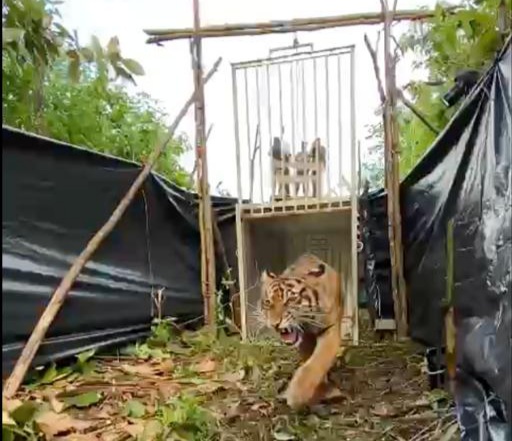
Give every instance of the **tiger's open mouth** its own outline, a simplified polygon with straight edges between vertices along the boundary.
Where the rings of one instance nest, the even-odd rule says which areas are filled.
[[[282,341],[288,345],[292,345],[295,346],[299,345],[302,339],[302,334],[299,330],[294,327],[286,327],[288,328],[279,329],[280,336]]]

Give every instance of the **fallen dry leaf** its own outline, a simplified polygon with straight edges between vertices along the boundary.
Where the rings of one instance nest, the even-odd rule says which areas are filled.
[[[101,441],[115,441],[119,439],[120,438],[120,434],[118,430],[112,430],[107,432],[101,433]]]
[[[52,409],[57,413],[61,413],[66,407],[66,404],[60,401],[56,398],[56,394],[54,392],[50,392],[45,395],[48,400]]]
[[[97,435],[93,434],[72,434],[63,437],[53,438],[57,441],[98,441],[99,439]]]
[[[153,377],[157,373],[157,369],[153,366],[146,364],[130,365],[124,364],[120,367],[125,373],[133,375],[144,376],[148,376]]]
[[[165,383],[167,384],[162,384],[158,385],[158,391],[160,398],[164,401],[166,401],[174,397],[178,394],[181,389],[181,386],[176,383]]]
[[[201,362],[197,364],[195,370],[199,373],[208,373],[213,372],[217,368],[217,364],[216,361],[210,358],[206,358],[201,361]]]
[[[126,425],[121,428],[126,432],[126,433],[135,438],[139,437],[143,432],[144,430],[144,424],[140,423],[127,423]]]
[[[251,410],[256,411],[265,416],[269,416],[272,412],[274,407],[272,403],[264,402],[259,402],[261,403],[256,403],[251,406]]]
[[[174,362],[170,359],[168,359],[160,363],[156,366],[155,367],[158,371],[164,373],[164,374],[167,373],[171,372],[174,368],[175,366]]]
[[[417,408],[418,407],[428,407],[432,404],[431,403],[426,397],[423,397],[413,402],[411,407]]]
[[[222,388],[223,388],[223,385],[219,383],[213,382],[209,382],[198,385],[195,389],[195,390],[201,393],[206,394],[211,394],[217,391]]]
[[[350,398],[349,394],[348,394],[337,387],[330,385],[324,396],[322,397],[321,401],[323,402],[327,402],[334,401],[340,399],[350,399]]]
[[[242,407],[240,401],[231,404],[225,412],[225,417],[227,421],[231,421],[235,419],[241,415],[242,413]]]
[[[109,419],[115,412],[115,408],[111,405],[107,404],[102,406],[101,407],[98,412],[94,414],[95,419],[96,418],[103,419]]]
[[[225,374],[221,376],[221,380],[226,382],[235,383],[236,383],[242,380],[245,376],[245,370],[242,369],[236,372],[230,372]]]
[[[388,417],[395,416],[397,413],[395,408],[389,404],[383,403],[379,403],[373,407],[371,411],[372,414],[377,416],[384,417]]]
[[[59,434],[72,431],[80,431],[90,427],[92,423],[85,421],[78,420],[66,414],[58,414],[52,411],[48,411],[38,416],[35,420],[41,431],[48,437],[52,437]]]

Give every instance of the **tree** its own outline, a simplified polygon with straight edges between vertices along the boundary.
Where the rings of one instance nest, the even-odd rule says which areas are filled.
[[[501,11],[506,11],[510,23],[511,0],[465,0],[462,8],[453,13],[448,13],[442,5],[437,5],[435,17],[423,23],[413,23],[400,40],[400,46],[404,53],[412,53],[415,57],[414,67],[421,67],[427,69],[428,77],[427,82],[411,82],[405,91],[409,99],[434,127],[441,130],[445,127],[461,103],[447,109],[440,99],[453,85],[453,80],[458,71],[465,69],[476,69],[482,72],[490,66],[503,44],[503,39],[498,27],[498,12],[502,3]],[[412,169],[435,140],[436,135],[407,108],[401,104],[397,109],[400,129],[400,169],[402,178]],[[377,125],[373,126],[370,136],[379,145],[383,146],[382,137]],[[510,26],[506,32],[510,33]]]
[[[384,133],[382,119],[382,110],[378,109],[374,115],[380,119],[377,123],[367,125],[366,128],[368,132],[366,138],[367,140],[372,141],[372,145],[367,148],[366,154],[362,161],[361,167],[362,171],[361,175],[362,181],[368,182],[369,189],[374,189],[384,187]]]
[[[5,0],[2,12],[2,28],[4,40],[2,50],[2,90],[3,124],[45,135],[61,141],[82,146],[140,163],[145,160],[156,143],[167,131],[165,114],[151,97],[144,93],[130,94],[122,86],[122,79],[135,83],[134,75],[144,75],[144,69],[136,60],[122,57],[118,37],[112,37],[104,48],[95,36],[87,46],[79,45],[77,36],[72,34],[61,24],[57,22],[58,14],[55,2],[47,0]],[[156,170],[179,185],[190,187],[190,177],[179,164],[179,157],[190,147],[184,135],[175,139],[157,163]]]

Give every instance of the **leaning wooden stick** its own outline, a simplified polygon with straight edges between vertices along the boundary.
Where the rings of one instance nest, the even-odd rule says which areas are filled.
[[[436,135],[439,135],[439,130],[434,127],[420,110],[416,108],[414,104],[406,98],[403,92],[399,89],[397,89],[398,98],[402,101],[405,106],[411,110],[416,117],[428,128]]]
[[[151,172],[161,154],[171,140],[177,127],[195,100],[195,91],[183,107],[169,128],[167,138],[154,149],[140,173],[105,224],[100,228],[77,258],[53,294],[45,310],[41,316],[23,350],[11,374],[5,383],[3,391],[3,398],[10,398],[17,392],[47,331],[64,302],[66,296],[82,270],[102,242],[115,227]],[[205,84],[217,70],[222,59],[219,58],[204,79]]]

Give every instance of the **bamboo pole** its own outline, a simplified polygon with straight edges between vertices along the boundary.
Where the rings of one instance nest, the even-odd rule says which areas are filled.
[[[381,0],[382,13],[385,17],[384,28],[385,74],[385,89],[382,82],[377,57],[378,39],[377,47],[373,49],[366,34],[364,40],[372,60],[374,71],[376,77],[379,95],[383,109],[384,137],[385,165],[385,185],[387,192],[388,231],[391,266],[391,284],[397,332],[399,338],[407,337],[407,305],[405,287],[405,280],[403,274],[403,262],[401,232],[401,227],[399,179],[399,150],[398,127],[396,117],[396,103],[398,95],[396,84],[395,68],[397,59],[391,54],[391,24],[396,4],[396,0],[392,11],[389,10],[387,0]]]
[[[171,140],[177,127],[195,100],[195,91],[182,108],[169,128],[167,138],[154,149],[141,171],[106,223],[101,227],[91,239],[85,248],[76,259],[53,294],[45,310],[41,316],[16,363],[11,374],[5,383],[3,391],[3,398],[10,398],[17,392],[38,349],[51,324],[62,306],[67,295],[73,284],[86,264],[103,241],[113,230],[140,189],[156,163],[161,154]],[[205,84],[217,70],[221,61],[220,57],[204,79]]]
[[[206,147],[204,87],[202,76],[202,51],[201,38],[197,32],[200,27],[199,0],[193,0],[194,30],[191,47],[192,63],[195,93],[195,134],[197,169],[197,181],[199,204],[199,223],[201,239],[201,265],[202,293],[204,300],[204,317],[206,326],[214,326],[216,319],[216,300],[215,295],[216,285],[215,256],[212,211],[208,179],[208,171]]]
[[[198,30],[198,37],[205,38],[260,35],[275,33],[287,33],[303,31],[311,31],[337,27],[364,25],[373,25],[382,23],[385,19],[381,11],[373,13],[361,13],[328,17],[305,18],[254,23],[223,24],[206,26]],[[146,43],[161,43],[167,41],[192,38],[195,34],[194,29],[186,28],[182,29],[163,29],[143,30],[149,37]],[[403,10],[395,12],[393,21],[411,21],[428,19],[436,15],[434,10]],[[452,12],[456,8],[448,8],[444,11]]]
[[[408,334],[407,315],[407,302],[405,289],[405,280],[403,274],[403,259],[400,202],[399,152],[399,144],[398,125],[396,115],[397,90],[396,83],[396,59],[391,52],[391,25],[395,11],[397,0],[394,1],[393,10],[389,9],[387,0],[381,0],[382,13],[385,17],[384,30],[385,73],[386,99],[384,110],[384,119],[387,198],[391,263],[392,280],[394,280],[393,294],[395,306],[395,318],[397,326],[397,336],[404,339]]]

